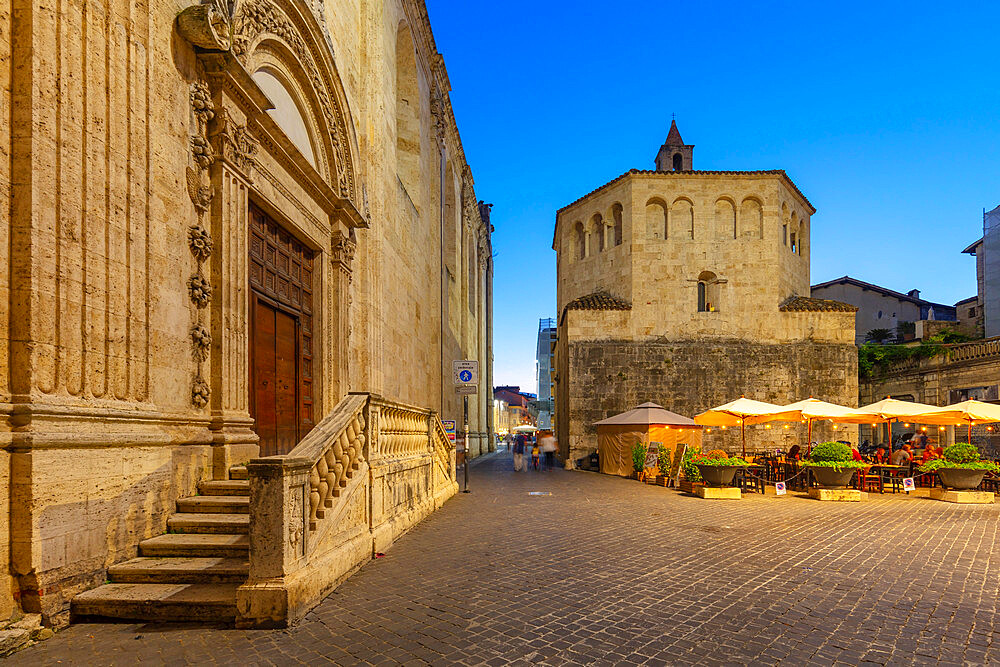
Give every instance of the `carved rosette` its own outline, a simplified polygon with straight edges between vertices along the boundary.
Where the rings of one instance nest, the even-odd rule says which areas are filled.
[[[195,272],[187,281],[188,294],[194,308],[194,322],[190,332],[194,359],[196,364],[190,399],[195,407],[202,408],[209,404],[210,388],[203,376],[203,366],[209,355],[211,347],[211,335],[206,325],[203,311],[211,301],[212,291],[210,281],[205,277],[203,267],[213,251],[213,240],[204,220],[214,197],[209,171],[216,158],[216,154],[209,140],[209,124],[216,118],[215,107],[210,88],[205,81],[196,81],[191,87],[189,96],[195,133],[190,138],[191,163],[185,173],[189,195],[195,208],[197,220],[188,227],[188,247],[195,261]],[[227,49],[229,36],[228,20],[224,12],[213,4],[195,6],[203,8],[190,13],[186,10],[178,19],[178,28],[194,44],[208,48],[195,41],[184,32],[193,30],[203,22],[209,22],[198,35],[212,44],[218,44],[222,34]]]

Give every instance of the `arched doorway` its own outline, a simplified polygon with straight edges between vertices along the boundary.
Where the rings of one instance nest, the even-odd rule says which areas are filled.
[[[313,323],[312,286],[314,253],[292,236],[259,208],[250,203],[249,281],[251,300],[249,351],[251,383],[250,412],[255,421],[262,457],[288,453],[313,426]]]

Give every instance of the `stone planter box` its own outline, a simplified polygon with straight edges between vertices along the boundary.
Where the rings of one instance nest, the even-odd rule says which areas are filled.
[[[697,493],[698,488],[705,486],[700,482],[694,482],[687,480],[681,480],[678,485],[679,490],[682,492],[694,494]]]
[[[936,472],[944,488],[960,490],[972,490],[977,488],[981,483],[987,471],[982,470],[959,468],[939,468]]]
[[[819,488],[824,489],[843,489],[848,485],[855,472],[855,468],[845,468],[838,471],[834,467],[824,466],[811,466],[810,468]]]
[[[724,487],[729,486],[732,482],[736,472],[740,466],[726,466],[700,465],[696,464],[706,486],[715,487]]]

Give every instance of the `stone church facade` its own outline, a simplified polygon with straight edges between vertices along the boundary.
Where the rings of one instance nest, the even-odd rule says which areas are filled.
[[[0,291],[0,354],[6,370],[0,374],[0,517],[0,560],[11,565],[0,591],[0,618],[20,607],[56,624],[66,618],[73,596],[104,581],[109,567],[135,556],[143,541],[164,532],[176,502],[256,457],[306,453],[313,457],[303,473],[278,464],[278,518],[255,514],[269,491],[251,494],[249,543],[270,535],[278,543],[249,549],[273,560],[249,565],[256,589],[241,592],[241,615],[259,612],[261,591],[283,591],[273,622],[304,600],[292,579],[319,563],[331,573],[311,588],[323,591],[385,543],[454,493],[454,459],[439,419],[463,417],[450,380],[452,359],[478,359],[484,371],[481,392],[470,400],[471,453],[489,450],[492,251],[489,207],[478,202],[449,98],[450,83],[422,1],[296,3],[291,0],[148,2],[78,0],[57,4],[15,0],[2,15],[2,107],[11,124],[0,138]],[[264,484],[264,463],[249,465],[249,485]],[[324,511],[351,529],[323,528]]]
[[[656,171],[631,170],[558,211],[552,248],[557,252],[558,339],[556,349],[556,420],[561,452],[569,464],[597,449],[594,422],[651,400],[687,417],[741,396],[784,404],[811,396],[853,407],[857,399],[857,353],[853,343],[855,309],[847,304],[810,298],[811,204],[783,171],[692,171],[693,146],[684,144],[675,123],[656,157]],[[784,447],[794,433],[781,428],[748,432],[748,444],[756,448]],[[706,433],[706,446],[739,449],[739,430]]]

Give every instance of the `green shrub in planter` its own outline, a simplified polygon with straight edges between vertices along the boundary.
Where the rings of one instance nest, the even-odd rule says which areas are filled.
[[[693,460],[694,456],[700,454],[700,446],[693,445],[686,448],[681,467],[686,481],[693,482],[701,481],[701,476],[699,471]]]
[[[635,472],[640,472],[644,469],[644,465],[647,451],[647,445],[641,441],[635,443],[632,448],[632,457],[633,467]]]
[[[967,443],[956,443],[944,449],[944,459],[933,459],[920,466],[919,471],[924,472],[933,472],[942,468],[956,468],[976,470],[985,470],[991,472],[1000,472],[1000,466],[991,461],[982,461],[979,451],[974,445]]]
[[[854,461],[851,448],[847,445],[837,442],[825,442],[817,445],[812,450],[808,460],[802,462],[802,466],[825,467],[831,467],[838,471],[848,468],[864,468],[872,464],[861,461]]]
[[[670,452],[668,451],[666,447],[661,447],[659,451],[658,460],[658,467],[660,474],[665,476],[669,475],[672,460]]]

